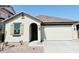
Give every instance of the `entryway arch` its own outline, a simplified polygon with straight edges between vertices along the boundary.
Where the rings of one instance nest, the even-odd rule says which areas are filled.
[[[36,23],[32,23],[31,25],[30,23],[30,38],[29,42],[35,41],[38,40],[38,27]]]

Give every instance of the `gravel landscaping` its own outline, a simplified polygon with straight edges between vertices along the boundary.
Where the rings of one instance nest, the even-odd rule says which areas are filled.
[[[9,43],[8,46],[4,46],[4,47],[3,51],[0,51],[0,53],[43,53],[44,51],[43,46],[28,46],[28,44],[24,43],[25,44],[21,45],[18,43]]]

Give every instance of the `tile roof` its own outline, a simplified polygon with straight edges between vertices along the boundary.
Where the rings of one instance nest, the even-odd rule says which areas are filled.
[[[73,20],[66,19],[57,17],[50,16],[40,15],[35,17],[39,19],[43,22],[73,22]]]
[[[42,15],[38,16],[35,17],[23,12],[16,14],[11,17],[7,18],[8,19],[1,21],[4,22],[8,21],[17,16],[23,14],[21,15],[26,15],[41,22],[41,24],[45,25],[46,24],[68,24],[79,23],[79,21],[75,21],[67,19],[57,17],[49,16]]]

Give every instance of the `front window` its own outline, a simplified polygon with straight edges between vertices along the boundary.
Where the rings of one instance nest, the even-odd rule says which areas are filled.
[[[14,34],[20,34],[20,23],[14,23]]]

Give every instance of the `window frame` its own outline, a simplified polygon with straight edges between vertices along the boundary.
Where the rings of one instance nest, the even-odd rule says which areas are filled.
[[[17,34],[14,33],[15,31],[15,29],[13,29],[13,33],[13,37],[17,37],[21,36],[21,33]],[[21,30],[21,24],[23,23],[17,22],[12,24],[15,26],[14,24],[20,24],[20,28],[19,31],[20,29],[19,33]]]

